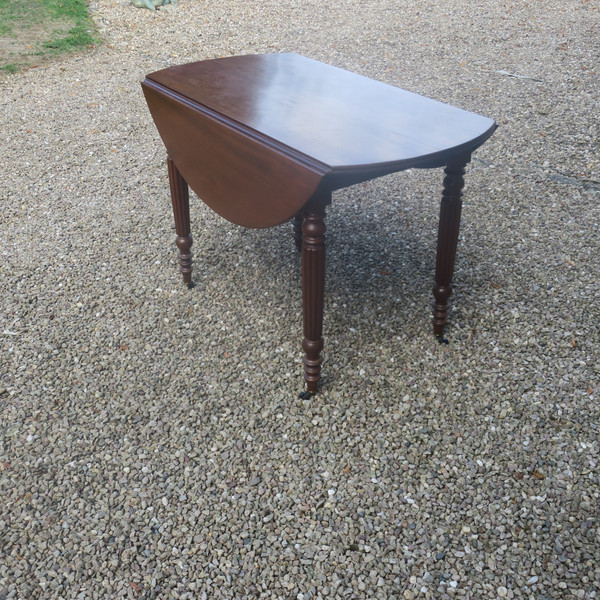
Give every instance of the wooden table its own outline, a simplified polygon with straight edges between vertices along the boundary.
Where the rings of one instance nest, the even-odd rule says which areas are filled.
[[[167,161],[179,253],[179,263],[185,284],[192,285],[192,265],[188,184],[209,207],[231,222],[245,227],[266,228],[292,219],[296,244],[302,251],[302,270],[304,375],[308,394],[315,393],[320,378],[325,270],[325,208],[331,201],[332,191],[398,171],[413,168],[445,167],[438,239],[433,318],[434,333],[441,337],[446,322],[459,228],[465,168],[473,151],[491,136],[497,125],[490,119],[294,54],[272,54],[230,57],[171,67],[148,75],[142,85],[148,106],[168,153]]]

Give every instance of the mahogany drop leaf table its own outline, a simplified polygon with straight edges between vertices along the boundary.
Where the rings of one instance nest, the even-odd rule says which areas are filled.
[[[149,108],[165,146],[179,253],[179,265],[185,283],[192,286],[192,265],[188,184],[211,209],[238,226],[264,229],[293,219],[295,243],[302,252],[302,273],[304,373],[308,394],[316,393],[321,371],[322,332],[325,277],[325,210],[335,190],[409,168],[445,168],[439,225],[433,311],[434,333],[441,338],[447,315],[459,229],[465,168],[473,152],[491,136],[497,126],[493,120],[294,54],[269,54],[230,57],[174,66],[148,75],[142,85]]]

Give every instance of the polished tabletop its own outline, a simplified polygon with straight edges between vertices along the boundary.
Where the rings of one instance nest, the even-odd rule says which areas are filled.
[[[295,150],[333,170],[393,163],[395,171],[417,165],[439,156],[441,165],[448,151],[456,152],[463,145],[472,149],[487,139],[496,128],[493,120],[305,57],[293,54],[268,54],[231,57],[192,63],[168,68],[148,75],[148,79],[202,107],[207,111],[282,146]]]

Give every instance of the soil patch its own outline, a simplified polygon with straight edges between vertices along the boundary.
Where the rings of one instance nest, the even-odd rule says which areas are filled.
[[[12,0],[13,3],[0,4],[0,78],[30,67],[36,67],[59,54],[91,46],[95,41],[93,24],[88,15],[86,4],[81,0],[44,0],[38,4],[29,4],[24,0]]]
[[[74,24],[68,20],[54,20],[44,23],[37,23],[26,26],[14,26],[12,32],[0,37],[0,68],[5,72],[14,72],[23,68],[37,66],[49,58],[50,54],[43,45],[52,40],[66,35]]]

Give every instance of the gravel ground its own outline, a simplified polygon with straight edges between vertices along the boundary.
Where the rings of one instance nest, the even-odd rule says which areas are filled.
[[[585,599],[600,598],[599,441],[600,354],[599,129],[600,10],[594,0],[494,1],[424,0],[186,1],[153,13],[118,0],[91,7],[106,43],[102,47],[2,80],[2,174],[0,186],[0,599],[210,598],[355,599]],[[494,118],[501,128],[476,154],[468,174],[447,346],[439,345],[431,333],[430,306],[441,171],[410,171],[337,192],[328,214],[329,239],[323,388],[316,398],[302,401],[300,267],[289,226],[259,231],[241,229],[216,217],[194,196],[192,210],[197,287],[188,291],[178,276],[164,152],[138,86],[145,73],[176,63],[232,54],[295,51]]]

